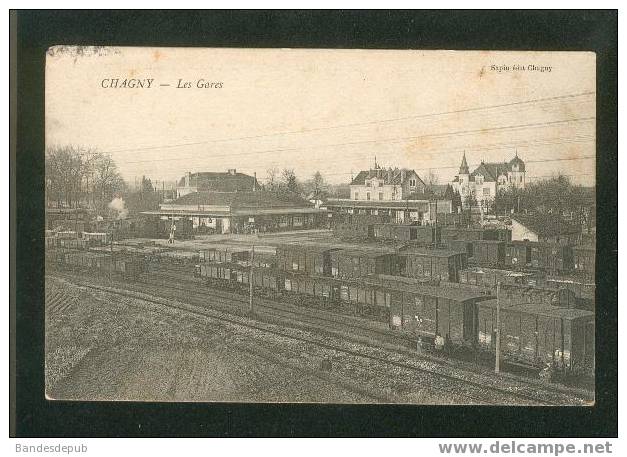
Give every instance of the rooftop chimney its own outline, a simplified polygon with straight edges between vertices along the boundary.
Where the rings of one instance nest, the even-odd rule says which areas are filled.
[[[233,175],[237,174],[236,173],[236,169],[228,169],[228,174]]]

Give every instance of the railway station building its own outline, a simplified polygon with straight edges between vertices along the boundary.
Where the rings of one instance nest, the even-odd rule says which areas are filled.
[[[183,219],[191,222],[194,232],[198,234],[259,233],[321,228],[328,228],[329,224],[328,210],[314,207],[314,205],[294,194],[278,194],[260,190],[243,192],[197,191],[186,194],[169,203],[161,204],[159,210],[141,212],[149,223],[159,224],[160,221],[169,220],[177,221]]]

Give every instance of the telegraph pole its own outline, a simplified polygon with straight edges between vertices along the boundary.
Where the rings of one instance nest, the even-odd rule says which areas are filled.
[[[255,247],[253,244],[251,252],[250,268],[249,275],[249,313],[253,313],[254,310],[253,305],[253,286],[254,278],[253,274],[254,262]]]
[[[113,230],[111,227],[110,232],[110,253],[111,263],[109,273],[109,281],[113,280],[112,279],[113,269],[115,268],[115,264],[113,252]]]
[[[497,301],[496,324],[496,346],[495,369],[496,374],[500,373],[500,338],[501,334],[500,321],[500,280],[497,284]]]

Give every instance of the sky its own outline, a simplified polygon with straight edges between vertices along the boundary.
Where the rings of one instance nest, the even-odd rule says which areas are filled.
[[[188,171],[225,171],[233,168],[265,180],[267,168],[293,168],[300,179],[307,179],[317,170],[331,183],[347,182],[360,171],[373,166],[375,158],[380,166],[414,168],[423,178],[431,172],[445,185],[457,174],[464,150],[471,170],[482,162],[507,162],[517,153],[527,164],[528,182],[561,173],[569,175],[574,183],[589,185],[595,184],[595,54],[580,52],[538,52],[343,50],[162,48],[107,48],[99,52],[79,55],[71,49],[49,53],[46,64],[46,146],[76,145],[111,154],[128,183],[145,175],[154,181],[177,180]],[[111,88],[112,80],[142,80],[146,86],[151,78],[150,88]]]

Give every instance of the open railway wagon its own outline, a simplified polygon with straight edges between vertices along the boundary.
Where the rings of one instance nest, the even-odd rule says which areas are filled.
[[[555,277],[547,276],[543,283],[542,282],[543,287],[550,289],[565,289],[573,293],[575,298],[575,307],[583,309],[594,310],[595,308],[595,303],[596,285],[594,280],[588,280],[574,276],[563,276]]]
[[[118,253],[110,254],[98,252],[71,250],[58,250],[53,255],[55,267],[64,270],[86,272],[104,276],[111,276],[115,275],[125,280],[138,280],[145,271],[146,264],[144,256],[136,255],[127,255]]]
[[[543,273],[536,270],[519,271],[482,267],[470,267],[460,271],[459,282],[465,284],[480,286],[494,287],[499,283],[506,285],[534,286],[540,284],[544,277]]]
[[[591,373],[594,369],[594,313],[584,310],[560,307],[542,303],[515,303],[502,300],[500,307],[501,337],[501,349],[504,360],[510,363],[536,369],[541,369],[550,366],[557,370],[581,373]],[[496,299],[480,302],[478,307],[479,345],[480,349],[494,354],[495,346],[496,312],[497,304]]]

